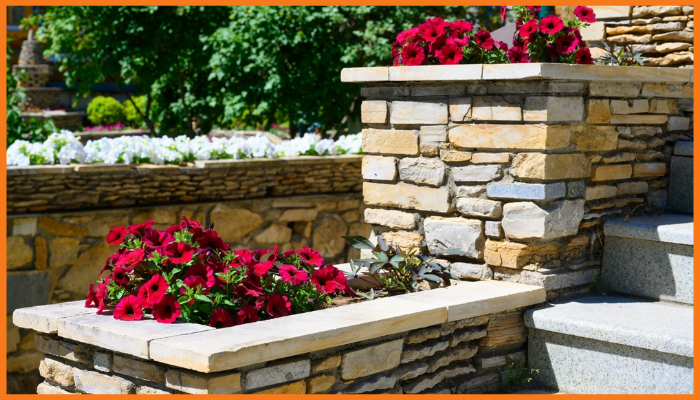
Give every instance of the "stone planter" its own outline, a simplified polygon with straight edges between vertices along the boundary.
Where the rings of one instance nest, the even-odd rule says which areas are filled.
[[[363,132],[363,150],[368,154],[363,160],[365,218],[384,239],[406,246],[425,240],[434,252],[450,246],[467,252],[470,256],[452,263],[453,271],[465,279],[491,279],[521,282],[545,287],[549,299],[587,291],[600,269],[603,220],[609,216],[630,214],[665,206],[670,155],[676,140],[692,140],[693,92],[693,70],[548,64],[522,64],[518,65],[473,65],[357,68],[342,70],[342,82],[362,83],[362,121],[368,125]]]
[[[46,381],[38,386],[38,393],[192,393],[196,394],[253,393],[460,393],[493,391],[497,380],[495,369],[525,356],[524,346],[527,336],[523,319],[524,308],[544,301],[545,293],[542,288],[507,282],[464,282],[452,287],[392,297],[216,330],[207,326],[182,323],[159,324],[149,317],[140,321],[119,321],[108,315],[95,315],[95,308],[83,308],[83,301],[19,309],[13,313],[13,323],[22,328],[34,330],[37,349],[44,353],[39,370]]]

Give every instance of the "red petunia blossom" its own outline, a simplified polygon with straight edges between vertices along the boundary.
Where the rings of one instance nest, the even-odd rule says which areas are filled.
[[[264,262],[258,263],[253,266],[253,270],[256,274],[261,276],[266,274],[273,266],[273,262],[269,261]]]
[[[474,34],[473,40],[481,47],[486,50],[491,50],[496,43],[487,30],[479,30]]]
[[[526,6],[526,8],[530,11],[534,13],[539,12],[541,10],[541,6]]]
[[[203,278],[205,282],[206,287],[210,288],[214,286],[216,282],[216,279],[214,273],[215,271],[210,267],[204,264],[199,263],[192,266],[185,271],[184,278],[191,276],[199,276]]]
[[[468,45],[469,43],[469,38],[470,37],[466,36],[463,38],[448,38],[446,44],[453,44],[459,47],[463,47]]]
[[[320,254],[311,248],[307,247],[303,247],[298,250],[298,254],[301,260],[305,263],[309,265],[313,265],[319,267],[323,265],[324,260]]]
[[[456,38],[462,38],[468,35],[473,29],[473,25],[466,21],[462,20],[458,20],[453,22],[449,25],[450,29],[450,33],[451,37]]]
[[[152,219],[141,224],[137,224],[129,226],[128,229],[129,233],[130,233],[139,238],[142,238],[145,234],[148,229],[150,229],[154,222]]]
[[[181,314],[181,308],[180,304],[175,296],[169,295],[165,295],[158,303],[153,306],[152,314],[155,318],[157,322],[162,323],[173,323]]]
[[[407,66],[416,66],[422,64],[425,58],[425,53],[424,48],[414,43],[409,43],[402,49],[401,54],[401,59],[403,64]]]
[[[191,220],[187,219],[186,215],[181,217],[183,221],[182,223],[173,225],[166,229],[167,232],[173,235],[177,232],[182,230],[186,230],[192,234],[195,239],[197,239],[202,235],[203,231],[202,227],[198,222]]]
[[[206,249],[217,250],[221,253],[231,250],[229,245],[224,242],[222,238],[220,238],[216,232],[212,230],[206,230],[197,240],[198,243],[201,249]]]
[[[89,287],[87,295],[87,299],[85,301],[85,305],[83,305],[87,308],[93,305],[97,306],[98,304],[98,299],[94,290],[94,284],[90,284]]]
[[[579,40],[575,37],[570,35],[564,35],[557,38],[555,42],[555,46],[556,50],[559,54],[568,54],[575,50],[578,45]]]
[[[169,244],[163,248],[164,255],[167,256],[169,261],[174,264],[180,264],[185,263],[191,261],[194,254],[194,251],[190,245],[186,243],[180,242],[174,242]]]
[[[138,295],[140,302],[145,306],[152,306],[161,301],[166,294],[168,287],[167,281],[165,279],[162,275],[154,275],[150,280],[143,284],[139,290]]]
[[[530,62],[530,58],[522,47],[512,47],[507,53],[509,60],[513,63],[526,63]]]
[[[537,23],[535,20],[531,20],[519,27],[519,36],[522,38],[528,38],[529,36],[537,31]]]
[[[113,264],[117,267],[122,267],[129,271],[136,267],[140,263],[142,262],[145,256],[145,250],[142,248],[137,248],[129,252],[126,252],[119,256],[118,260]]]
[[[115,245],[121,244],[127,236],[129,232],[126,227],[120,226],[112,228],[109,232],[106,237],[106,241],[110,244]]]
[[[392,66],[400,66],[400,56],[395,56],[393,60]]]
[[[347,279],[344,273],[343,273],[336,268],[337,273],[335,278],[337,290],[342,290],[346,292],[346,294],[350,296],[352,298],[354,298],[354,292],[351,287],[347,284]],[[330,266],[334,268],[336,267]]]
[[[180,287],[180,294],[183,295],[186,293],[186,286],[197,291],[198,288],[200,288],[200,294],[208,294],[209,290],[206,286],[205,280],[200,276],[189,276],[183,280],[183,286]],[[194,303],[194,299],[193,299],[186,303],[190,305]]]
[[[438,55],[437,53],[444,47],[447,42],[447,37],[443,36],[441,36],[433,43],[429,43],[428,46],[428,52],[433,56],[437,57]]]
[[[549,34],[555,34],[564,28],[564,24],[562,20],[558,17],[554,15],[550,15],[541,19],[539,25],[538,24],[539,29],[542,33]]]
[[[398,44],[402,46],[407,43],[414,43],[423,39],[420,35],[420,31],[418,27],[415,27],[408,30],[402,32],[397,35],[397,40]]]
[[[98,306],[97,314],[102,314],[107,304],[106,300],[108,295],[108,289],[107,287],[109,283],[111,278],[107,277],[102,283],[98,285],[97,291],[95,295],[96,295],[98,302],[97,306]]]
[[[275,293],[267,296],[267,304],[266,311],[272,318],[276,318],[285,316],[291,314],[291,303],[286,296]]]
[[[172,235],[166,231],[160,231],[153,229],[148,229],[144,235],[143,240],[144,244],[151,248],[155,248],[167,245],[171,243],[175,239]]]
[[[230,327],[234,326],[234,320],[229,311],[224,309],[219,308],[212,311],[210,318],[209,323],[211,327],[219,328],[223,328]]]
[[[505,42],[499,41],[495,41],[494,43],[496,47],[505,52],[507,52],[508,48],[508,46]]]
[[[576,53],[575,55],[576,63],[579,64],[594,64],[594,61],[588,48],[580,48]]]
[[[338,287],[336,280],[339,272],[337,268],[330,265],[319,269],[313,272],[311,278],[311,283],[313,283],[320,292],[325,293],[331,293],[337,290],[343,288]]]
[[[259,319],[258,310],[254,306],[250,305],[245,305],[237,312],[236,324],[239,325],[249,322],[249,323],[258,321]]]
[[[444,45],[441,50],[436,53],[442,65],[451,65],[458,64],[463,57],[462,48],[452,43]]]
[[[507,6],[500,6],[500,14],[502,23],[505,22],[507,10]]]
[[[594,12],[591,8],[584,6],[578,6],[574,9],[574,13],[582,22],[591,23],[597,22],[596,16]]]
[[[308,274],[304,271],[298,269],[291,265],[283,265],[279,267],[279,272],[282,279],[285,282],[291,283],[295,285],[302,285],[308,281]]]
[[[137,297],[133,295],[129,295],[121,299],[117,304],[113,314],[115,319],[130,321],[138,320],[142,319],[143,315],[143,311],[142,306]]]
[[[122,267],[116,267],[112,272],[112,280],[118,284],[122,288],[126,287],[130,280],[130,278],[126,270]]]

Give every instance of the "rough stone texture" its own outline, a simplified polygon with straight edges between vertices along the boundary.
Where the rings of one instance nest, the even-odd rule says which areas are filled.
[[[125,357],[118,354],[114,354],[112,367],[113,371],[119,374],[128,376],[151,382],[160,383],[165,383],[165,375],[166,369],[159,365],[142,361],[132,358]]]
[[[365,222],[369,224],[373,224],[385,226],[395,229],[399,229],[410,230],[415,229],[420,218],[420,214],[404,212],[395,210],[374,209],[368,208],[364,212]]]
[[[375,390],[388,389],[392,388],[396,385],[397,377],[391,376],[377,375],[365,380],[353,384],[339,393],[357,393],[355,394],[370,392]]]
[[[215,374],[205,374],[189,371],[174,369],[169,369],[166,374],[166,387],[177,390],[181,392],[192,394],[229,394],[238,393],[243,390],[241,383],[241,373],[229,373],[227,372]]]
[[[363,157],[362,166],[362,175],[364,179],[391,181],[396,179],[397,174],[396,161],[395,157],[368,156]]]
[[[497,219],[502,217],[502,202],[497,201],[481,199],[461,198],[456,201],[457,209],[463,216],[468,217],[495,218]]]
[[[477,121],[481,120],[486,121],[522,121],[522,115],[520,101],[519,97],[513,96],[478,96],[473,99],[472,113],[471,118]]]
[[[546,97],[538,96],[536,97],[527,97],[523,111],[523,120],[528,121],[535,121],[558,122],[580,121],[583,119],[584,107],[583,97]]]
[[[693,161],[693,157],[672,156],[671,158],[669,188],[669,194],[668,205],[672,212],[687,214],[693,214],[693,178],[694,174]],[[692,146],[689,153],[692,155]],[[679,149],[678,144],[675,149]]]
[[[483,231],[483,223],[478,220],[471,220],[460,218],[429,217],[424,220],[424,230],[428,247],[432,252],[437,253],[441,250],[453,248],[463,251],[470,257],[478,259],[483,257],[484,238]]]
[[[591,178],[592,181],[604,181],[626,179],[630,178],[632,175],[632,165],[625,165],[599,166],[593,168],[593,175]]]
[[[254,394],[305,394],[307,385],[305,380],[300,381],[275,387],[254,392]]]
[[[489,280],[493,278],[493,273],[489,267],[485,265],[478,264],[464,263],[458,262],[451,264],[451,272],[461,279],[472,280]]]
[[[516,176],[524,178],[548,180],[572,179],[589,177],[591,173],[590,162],[588,158],[582,154],[551,154],[529,153],[520,153],[515,156],[512,163],[514,170]]]
[[[326,357],[322,359],[311,362],[311,373],[315,373],[320,371],[324,371],[336,368],[340,366],[341,360],[341,354],[334,354]]]
[[[391,101],[390,124],[446,124],[448,121],[448,107],[445,101]]]
[[[45,382],[43,382],[38,385],[37,390],[37,394],[75,394],[62,389],[63,388],[53,386]]]
[[[576,127],[572,129],[571,138],[571,142],[574,144],[577,151],[606,151],[615,150],[618,146],[618,132],[613,126],[591,126],[589,127]]]
[[[569,131],[567,127],[554,125],[505,125],[483,124],[462,124],[450,127],[449,134],[449,140],[454,146],[464,148],[491,149],[545,150],[564,148],[568,146],[569,136]]]
[[[503,237],[504,235],[501,222],[499,221],[485,221],[484,226],[485,235],[490,238],[494,238],[498,239]]]
[[[335,377],[332,375],[319,375],[308,379],[307,388],[308,393],[321,393],[329,389],[334,385],[335,381]]]
[[[575,234],[578,230],[578,226],[583,217],[584,209],[584,200],[564,200],[541,207],[531,202],[523,202],[509,203],[504,206],[504,215],[502,224],[506,237],[514,239],[536,239],[549,240]]]
[[[245,390],[250,390],[298,380],[308,377],[310,373],[310,361],[306,359],[290,361],[280,361],[272,365],[246,373],[242,383]]]
[[[387,102],[385,101],[378,101],[363,101],[361,107],[361,119],[363,123],[369,123],[382,124],[386,123],[388,111]]]
[[[433,186],[440,186],[444,180],[445,172],[445,165],[438,159],[419,157],[421,158],[403,158],[399,163],[399,174],[402,181]]]
[[[471,162],[475,164],[502,163],[500,164],[508,163],[510,160],[510,153],[473,153],[472,155]]]
[[[65,387],[72,387],[75,383],[73,372],[73,368],[69,365],[57,360],[44,356],[41,360],[39,367],[39,371],[42,377],[49,381]]]
[[[566,196],[566,184],[563,182],[548,184],[537,184],[515,183],[508,184],[490,183],[487,186],[487,197],[492,198],[531,200],[548,200],[555,199]]]
[[[613,114],[636,114],[645,113],[649,112],[649,104],[648,100],[644,99],[636,99],[632,100],[610,100],[611,109]]]
[[[72,368],[75,380],[75,388],[82,392],[92,394],[133,394],[136,388],[133,383],[125,379],[114,376],[110,376],[92,371],[87,371],[76,368]]]
[[[17,308],[42,305],[47,303],[50,295],[50,277],[48,272],[42,271],[32,271],[24,273],[15,273],[11,272],[7,274],[7,312],[12,314]]]
[[[408,185],[388,185],[365,182],[363,186],[363,192],[366,205],[372,205],[394,207],[405,209],[413,209],[425,211],[446,212],[450,209],[450,194],[448,190],[444,188],[431,188]]]
[[[449,150],[440,149],[440,159],[446,162],[466,162],[471,160],[472,154],[473,153],[461,151]]]
[[[403,340],[395,340],[383,344],[370,346],[360,349],[347,352],[343,354],[340,368],[340,372],[342,379],[349,380],[374,374],[391,369],[399,365],[401,358],[401,350],[403,346]]]
[[[586,101],[586,118],[585,122],[590,124],[605,123],[609,123],[611,115],[610,102],[608,99],[591,99]]]
[[[9,250],[7,254],[7,269],[15,269],[20,268],[29,263],[33,260],[34,255],[31,247],[27,245],[22,237],[18,236],[10,236],[7,240],[7,249]]]
[[[420,393],[420,392],[433,387],[439,383],[446,379],[453,378],[461,375],[465,375],[476,371],[470,364],[466,366],[458,366],[448,367],[432,374],[425,375],[414,380],[407,384],[402,386],[405,393]]]
[[[369,129],[362,130],[362,148],[367,153],[406,155],[417,155],[419,151],[418,132],[410,130],[391,130]]]
[[[437,125],[433,126],[421,126],[419,133],[421,143],[444,142],[447,140],[447,131],[445,125]]]
[[[469,166],[451,168],[452,176],[455,182],[488,182],[500,178],[502,175],[502,167],[499,165],[471,165]]]
[[[459,122],[468,121],[471,119],[472,107],[472,97],[451,97],[449,101],[449,108],[450,120],[453,122]]]

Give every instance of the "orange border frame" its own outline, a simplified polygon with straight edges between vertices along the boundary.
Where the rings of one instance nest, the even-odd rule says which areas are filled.
[[[329,5],[354,5],[413,6],[425,5],[425,1],[410,0],[394,1],[381,0],[370,1],[344,0],[334,4],[328,0],[281,0],[266,2],[231,0],[227,1],[219,0],[206,0],[203,5],[211,6],[250,5],[275,5],[298,6]],[[192,2],[177,0],[162,1],[158,0],[151,0],[139,1],[129,0],[101,2],[93,0],[85,1],[65,0],[61,1],[51,0],[37,1],[38,5],[46,6],[51,5],[92,5],[96,6],[119,5],[188,5]],[[0,21],[5,21],[7,17],[7,10],[5,6],[25,6],[28,0],[2,0],[2,6],[0,10]],[[6,373],[7,369],[6,358],[0,360],[0,395],[6,393],[7,388]],[[494,5],[481,2],[466,2],[449,0],[440,2],[436,5]],[[700,199],[700,178],[696,172],[694,178],[694,199]],[[0,186],[5,187],[7,183],[6,164],[0,163],[1,174],[0,179]],[[0,271],[0,288],[6,288],[7,282],[7,269],[3,267]],[[0,240],[0,251],[6,261],[7,239],[4,235]],[[6,209],[7,193],[3,190],[0,194],[0,209]],[[6,121],[6,97],[0,96],[3,120]],[[6,330],[0,329],[0,345],[6,349]],[[695,371],[694,380],[694,388],[698,390],[698,381],[697,374],[698,360],[694,359],[694,366]],[[609,5],[609,2],[595,1],[578,2],[587,5]],[[7,231],[7,215],[3,214],[0,223],[3,231]],[[7,298],[3,294],[0,298],[0,305],[7,311]],[[6,326],[6,311],[0,314],[0,327]],[[0,150],[0,159],[6,159],[6,145],[1,145]],[[639,5],[629,0],[616,2],[616,5]],[[551,5],[560,6],[569,5],[573,2],[553,1]],[[5,61],[6,53],[6,46],[2,45],[0,51],[0,55]],[[0,88],[2,92],[6,92],[6,78],[0,82]],[[700,211],[700,202],[695,201],[694,206],[694,215]],[[691,5],[696,6],[700,1],[690,2],[684,1],[677,5]],[[509,395],[472,395],[476,396],[489,396],[489,398],[503,398]],[[3,37],[7,37],[6,24],[3,22],[1,28]],[[698,342],[700,335],[696,325],[694,343]],[[2,124],[1,131],[4,137],[6,133],[6,124]],[[694,96],[700,94],[700,88],[694,87]],[[280,395],[262,395],[261,399],[267,397],[272,398]],[[397,397],[406,395],[380,395],[384,397]],[[694,228],[694,235],[698,236],[700,228]],[[437,395],[423,395],[434,398],[444,398]],[[694,251],[694,258],[698,258],[700,251]],[[524,395],[533,398],[547,395]],[[290,395],[285,398],[294,398],[302,395]],[[30,395],[14,395],[13,397],[19,398]],[[583,395],[599,397],[612,395]],[[694,318],[698,322],[698,314],[696,310]],[[694,129],[698,127],[693,117]],[[694,57],[699,54],[694,48]],[[213,395],[218,397],[235,395]],[[113,398],[119,395],[105,395]],[[641,5],[659,5],[645,3]]]

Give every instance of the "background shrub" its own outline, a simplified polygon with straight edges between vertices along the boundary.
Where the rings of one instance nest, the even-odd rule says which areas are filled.
[[[124,123],[126,120],[126,116],[124,106],[117,100],[111,97],[97,96],[89,102],[87,109],[87,116],[90,122],[95,125],[111,125],[120,122]]]

